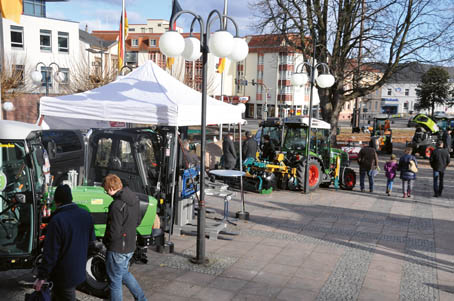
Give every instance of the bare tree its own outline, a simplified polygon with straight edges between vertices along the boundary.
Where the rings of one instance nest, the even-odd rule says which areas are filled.
[[[0,73],[1,89],[1,97],[2,101],[7,101],[16,97],[24,93],[25,91],[25,82],[26,84],[25,76],[26,72],[25,68],[26,64],[25,65],[26,57],[20,58],[12,57],[8,56],[3,58],[3,67]]]
[[[426,62],[447,62],[454,58],[454,19],[452,14],[454,5],[452,1],[444,0],[437,1],[427,0],[254,0],[249,3],[257,13],[259,20],[257,26],[264,32],[279,34],[283,35],[287,44],[308,58],[312,56],[313,42],[316,41],[315,49],[317,62],[327,62],[336,80],[335,85],[329,89],[319,90],[323,120],[329,122],[336,131],[339,114],[345,102],[366,95],[380,87],[400,68],[413,61]]]

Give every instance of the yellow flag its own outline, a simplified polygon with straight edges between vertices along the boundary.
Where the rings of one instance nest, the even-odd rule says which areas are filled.
[[[23,11],[23,7],[22,0],[0,0],[0,7],[2,15],[3,18],[8,19],[15,22],[15,23],[20,24],[20,19]]]
[[[166,65],[167,69],[171,69],[171,68],[175,61],[175,58],[173,57],[169,57],[168,59],[167,57],[167,61]]]
[[[220,58],[219,61],[217,71],[217,73],[223,73],[225,66],[225,62],[226,58]]]

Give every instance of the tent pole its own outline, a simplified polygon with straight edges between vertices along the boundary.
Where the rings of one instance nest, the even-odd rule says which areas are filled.
[[[177,164],[178,138],[178,126],[175,126],[174,139],[174,144],[173,157],[172,166],[173,172],[172,183],[171,204],[171,222],[169,234],[168,241],[170,241],[170,238],[173,231],[174,219],[175,198],[175,194],[176,186],[175,188],[176,180],[177,175],[178,177],[177,168]]]

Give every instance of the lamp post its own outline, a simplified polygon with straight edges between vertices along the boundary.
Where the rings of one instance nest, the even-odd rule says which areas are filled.
[[[221,13],[217,10],[212,10],[209,14],[205,22],[200,15],[188,10],[182,10],[174,15],[170,20],[170,24],[174,24],[181,15],[188,14],[193,16],[190,32],[190,36],[184,39],[177,31],[172,30],[168,31],[161,36],[159,43],[160,51],[168,57],[176,57],[182,55],[186,60],[191,61],[198,60],[202,55],[202,97],[201,101],[202,105],[201,116],[201,149],[200,172],[202,176],[200,178],[200,195],[198,207],[197,226],[197,239],[196,256],[193,260],[194,263],[201,264],[206,263],[205,254],[205,217],[206,213],[205,202],[205,177],[203,176],[205,169],[206,135],[207,87],[207,67],[208,53],[210,52],[219,57],[227,57],[233,61],[241,61],[248,55],[248,46],[245,40],[238,37],[238,27],[234,20],[229,16]],[[226,24],[223,24],[223,19],[232,21],[237,34],[234,38],[226,29]],[[200,40],[196,38],[192,34],[195,22],[198,22],[200,29]],[[210,28],[213,21],[219,19],[219,30],[211,34]]]
[[[304,193],[308,193],[309,177],[309,160],[310,144],[310,140],[312,120],[313,87],[314,89],[315,82],[319,88],[329,88],[334,85],[335,80],[334,76],[330,74],[328,65],[324,63],[315,64],[315,57],[316,39],[314,39],[313,44],[313,54],[311,63],[307,62],[303,62],[296,67],[295,72],[292,76],[291,81],[292,85],[297,86],[302,86],[308,83],[309,78],[308,74],[305,72],[304,67],[309,71],[310,75],[310,98],[308,112],[309,115],[308,126],[306,137],[305,160]],[[323,67],[323,71],[327,73],[319,75],[315,80],[315,72],[319,67]],[[298,68],[300,70],[298,73]]]
[[[38,66],[41,65],[45,68],[45,85],[46,89],[45,91],[45,95],[48,96],[49,92],[49,83],[52,79],[52,76],[54,69],[52,68],[57,67],[57,75],[55,79],[59,82],[64,81],[65,77],[64,73],[60,71],[60,67],[57,63],[53,62],[47,65],[42,62],[38,62],[35,67],[35,71],[31,72],[31,77],[34,83],[37,84],[41,84],[42,82],[42,72],[38,71]]]

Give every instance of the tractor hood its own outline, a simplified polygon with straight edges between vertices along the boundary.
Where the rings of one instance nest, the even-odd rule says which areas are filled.
[[[416,127],[421,127],[427,132],[434,134],[440,131],[439,127],[433,119],[424,114],[419,114],[415,116],[412,121],[416,124]]]

